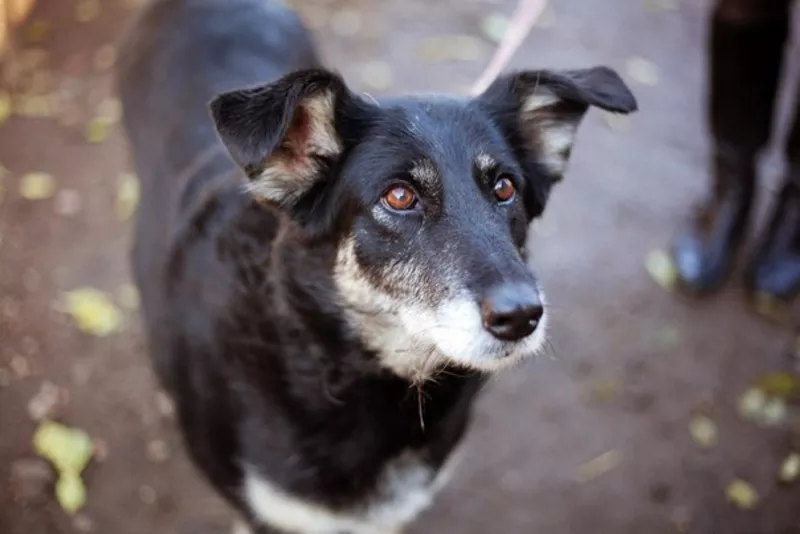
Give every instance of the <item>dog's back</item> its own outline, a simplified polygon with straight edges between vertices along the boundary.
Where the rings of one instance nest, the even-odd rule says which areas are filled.
[[[124,126],[141,186],[141,197],[134,236],[133,267],[135,280],[140,292],[148,344],[160,382],[174,395],[189,451],[218,489],[234,502],[240,497],[231,473],[238,473],[231,441],[237,421],[228,416],[234,403],[221,377],[223,373],[210,362],[193,361],[205,347],[213,346],[211,319],[215,312],[225,314],[232,294],[237,290],[235,279],[214,250],[216,238],[230,226],[222,222],[247,212],[252,198],[243,191],[244,174],[232,161],[216,133],[207,105],[215,95],[232,89],[270,82],[291,70],[316,66],[318,62],[308,35],[296,15],[277,0],[154,0],[133,24],[122,43],[117,72],[117,84],[124,112]],[[265,212],[259,222],[277,228],[278,219]],[[208,404],[196,402],[195,394],[207,396]],[[218,414],[208,413],[208,405],[218,407]],[[191,439],[201,433],[206,439]]]
[[[234,89],[269,82],[292,70],[316,66],[318,62],[308,35],[296,15],[278,0],[154,0],[134,23],[121,48],[117,83],[125,113],[124,124],[141,184],[141,200],[135,241],[134,266],[137,282],[143,285],[143,306],[157,311],[158,288],[147,286],[163,276],[170,245],[176,233],[210,197],[210,192],[242,183],[242,174],[229,158],[216,133],[208,112],[208,103],[217,94]]]

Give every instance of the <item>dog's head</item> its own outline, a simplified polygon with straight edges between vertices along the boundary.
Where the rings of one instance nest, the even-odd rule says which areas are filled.
[[[337,251],[332,274],[342,303],[356,331],[387,367],[408,378],[424,379],[444,363],[492,371],[538,352],[545,341],[546,307],[537,280],[527,265],[526,237],[530,221],[542,214],[552,185],[563,177],[578,126],[590,105],[625,114],[636,110],[636,100],[616,73],[605,67],[569,71],[527,71],[504,76],[477,98],[417,97],[376,102],[351,93],[339,76],[324,70],[298,71],[266,86],[225,93],[211,102],[212,115],[220,136],[232,156],[250,178],[252,193],[286,210],[308,232],[334,242]]]

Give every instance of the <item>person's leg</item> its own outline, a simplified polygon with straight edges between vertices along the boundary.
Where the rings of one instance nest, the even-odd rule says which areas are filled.
[[[708,293],[722,286],[732,268],[736,254],[745,235],[755,191],[755,164],[758,153],[767,144],[772,128],[773,109],[779,81],[784,47],[788,34],[790,0],[718,0],[712,16],[709,48],[710,65],[708,113],[712,138],[712,187],[708,198],[698,208],[686,230],[676,239],[673,254],[682,288],[694,294]]]
[[[792,128],[788,137],[785,149],[788,166],[782,186],[774,205],[767,225],[762,232],[746,275],[747,288],[761,298],[767,297],[784,301],[792,300],[800,291],[800,103],[798,103]]]

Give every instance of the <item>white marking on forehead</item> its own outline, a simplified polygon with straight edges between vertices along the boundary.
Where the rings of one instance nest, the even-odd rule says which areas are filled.
[[[438,177],[438,172],[433,163],[428,160],[423,160],[415,162],[410,172],[411,176],[423,183],[433,183],[437,181]]]
[[[496,164],[496,160],[488,154],[480,154],[475,158],[475,162],[479,170],[483,171],[487,171],[493,168]]]

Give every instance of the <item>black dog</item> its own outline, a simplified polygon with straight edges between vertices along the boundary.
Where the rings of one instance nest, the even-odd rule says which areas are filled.
[[[545,340],[546,312],[537,282],[527,266],[526,234],[530,221],[542,214],[552,185],[563,176],[577,126],[590,105],[625,114],[637,109],[634,97],[613,70],[602,67],[573,71],[526,71],[502,77],[478,98],[410,97],[377,102],[352,93],[338,75],[320,67],[308,36],[293,12],[270,0],[159,0],[147,8],[124,43],[117,73],[126,129],[143,189],[134,249],[135,276],[142,295],[144,319],[157,374],[175,400],[186,445],[196,465],[256,531],[316,534],[398,532],[426,506],[443,479],[440,472],[467,428],[471,405],[486,374],[537,354]]]

